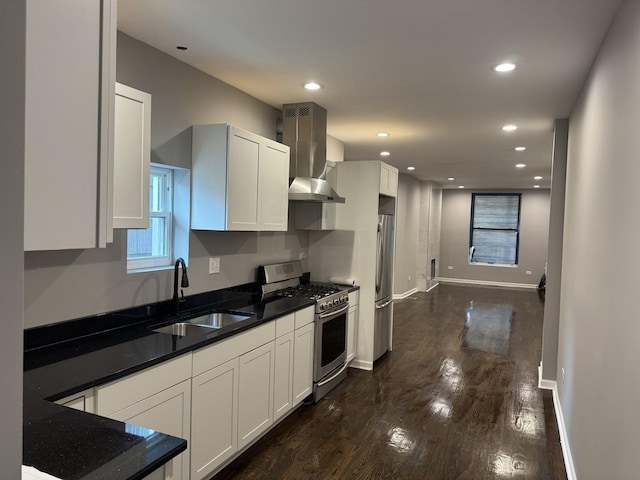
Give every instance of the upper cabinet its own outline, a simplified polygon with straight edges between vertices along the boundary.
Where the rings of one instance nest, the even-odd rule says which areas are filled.
[[[48,250],[101,247],[112,240],[113,116],[114,110],[115,75],[116,0],[67,0],[63,1],[27,0],[25,131],[25,250]]]
[[[380,194],[386,196],[395,197],[397,196],[398,180],[398,169],[385,163],[380,162]]]
[[[287,231],[289,147],[279,143],[228,124],[193,126],[192,161],[192,209],[191,228],[199,230],[262,231]]]
[[[121,84],[116,83],[115,110],[114,155],[113,228],[133,228],[144,229],[149,227],[149,185],[150,149],[151,95]]]

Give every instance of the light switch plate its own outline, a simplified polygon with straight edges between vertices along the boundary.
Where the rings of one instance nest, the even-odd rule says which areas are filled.
[[[209,258],[209,274],[213,274],[221,272],[220,271],[220,258],[218,257],[213,257]]]

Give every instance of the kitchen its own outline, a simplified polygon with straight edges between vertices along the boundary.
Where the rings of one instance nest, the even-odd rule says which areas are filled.
[[[104,250],[70,251],[47,254],[37,252],[25,254],[25,327],[46,323],[43,317],[47,316],[53,322],[123,307],[130,303],[142,304],[170,296],[171,285],[170,276],[150,275],[146,281],[131,279],[124,274],[122,249],[125,242],[121,236],[111,248]],[[192,234],[190,258],[190,273],[196,277],[191,292],[203,291],[246,282],[251,278],[251,265],[282,260],[274,252],[288,252],[285,259],[299,257],[301,253],[308,253],[310,246],[304,234],[218,234],[209,232],[205,234]],[[229,91],[215,105],[229,108],[228,114],[212,119],[198,119],[199,123],[213,121],[230,121],[269,137],[272,121],[266,119],[275,113],[257,101],[254,106],[265,114],[259,121],[253,113],[245,117],[224,99],[239,98],[244,103],[253,101],[229,87]],[[154,146],[158,163],[174,163],[186,158],[184,138],[180,137],[187,125],[194,121],[190,118],[182,126],[172,125],[166,118],[155,122],[162,133]],[[160,66],[166,56],[145,49],[133,40],[128,40],[132,48],[147,56],[131,60],[131,71],[118,78],[122,83],[134,85],[153,94],[155,99],[161,98],[162,86],[157,89],[153,87],[153,79],[143,80],[144,74],[137,70],[142,58]],[[221,256],[223,273],[219,276],[208,276],[206,259],[211,256]],[[156,100],[153,107],[175,116],[171,107]],[[232,261],[233,268],[225,268],[225,255]],[[163,84],[160,68],[156,81]],[[127,43],[127,38],[121,34],[121,42]],[[183,74],[184,64],[177,67]]]

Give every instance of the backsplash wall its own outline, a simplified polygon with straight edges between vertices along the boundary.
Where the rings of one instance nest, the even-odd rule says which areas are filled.
[[[279,111],[239,90],[124,34],[118,33],[117,81],[152,94],[152,118],[151,137],[152,161],[191,168],[191,124],[227,122],[275,140],[275,127]],[[126,274],[126,230],[115,230],[114,243],[105,249],[79,250],[25,253],[25,328],[32,327],[168,299],[172,296],[173,270],[133,274]],[[190,232],[189,273],[191,287],[184,292],[188,295],[253,281],[256,267],[261,264],[297,259],[302,252],[308,254],[308,232],[290,230],[286,232]],[[212,256],[220,257],[221,274],[208,275],[208,258]]]

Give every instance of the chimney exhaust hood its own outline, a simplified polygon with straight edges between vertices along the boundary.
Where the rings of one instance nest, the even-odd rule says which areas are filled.
[[[344,203],[345,199],[337,194],[326,180],[326,132],[327,110],[311,101],[306,103],[290,104],[283,105],[283,127],[282,142],[290,147],[290,177],[289,200],[295,201]]]

